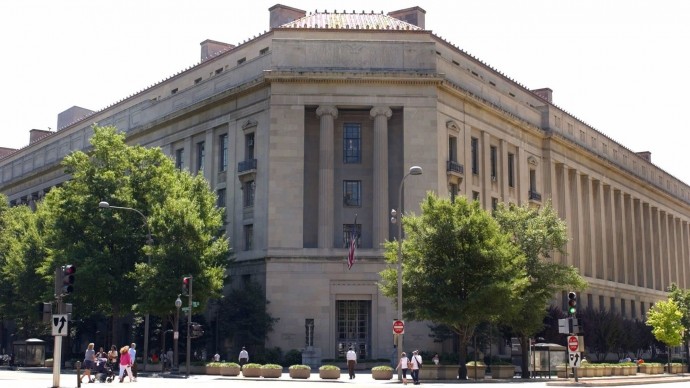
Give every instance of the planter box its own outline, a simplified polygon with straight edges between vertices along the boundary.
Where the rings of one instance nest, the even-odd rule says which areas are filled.
[[[220,367],[220,374],[223,376],[238,376],[240,373],[240,368],[238,367]]]
[[[268,378],[278,378],[282,376],[282,369],[277,369],[261,368],[261,377]]]
[[[591,367],[585,367],[583,368],[579,368],[579,372],[581,375],[581,377],[594,377],[595,375],[595,368]]]
[[[375,380],[391,380],[393,376],[393,370],[372,370],[372,378]]]
[[[320,370],[319,373],[319,377],[322,379],[339,379],[340,377],[340,370]]]
[[[457,379],[459,366],[457,365],[424,365],[419,374],[421,380],[453,380]],[[410,371],[408,369],[408,377]]]
[[[467,366],[467,375],[468,379],[484,379],[485,377],[486,366]]]
[[[248,368],[244,367],[243,369],[242,367],[242,375],[245,377],[261,377],[262,369],[260,368]]]
[[[604,375],[604,367],[600,366],[594,368],[595,374],[594,372],[594,377],[603,377]]]
[[[311,371],[307,369],[290,369],[289,371],[289,375],[291,378],[298,379],[307,379],[311,376]]]
[[[514,365],[491,365],[491,375],[492,379],[511,379],[514,377],[515,369]]]
[[[206,369],[206,374],[211,375],[220,375],[221,373],[221,367],[218,366],[216,367],[207,366]]]

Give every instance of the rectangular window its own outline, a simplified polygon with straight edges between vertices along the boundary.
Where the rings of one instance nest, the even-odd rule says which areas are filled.
[[[472,174],[476,174],[475,175],[479,174],[479,142],[477,138],[472,137],[471,140],[471,156],[472,170]]]
[[[498,206],[498,198],[493,197],[491,198],[491,202],[492,210],[495,211],[496,211]]]
[[[644,318],[646,313],[645,309],[645,305],[644,302],[640,302],[640,316]]]
[[[254,225],[250,224],[248,225],[244,225],[243,229],[244,233],[244,251],[248,251],[253,249],[253,226]]]
[[[359,248],[361,241],[361,224],[343,224],[343,248],[349,248],[352,239],[354,234],[356,240],[356,247]]]
[[[220,68],[215,70],[215,74],[217,75],[223,72],[223,68]]]
[[[266,47],[262,49],[261,49],[259,53],[261,55],[267,54],[269,50],[269,49],[270,48]]]
[[[457,138],[453,136],[450,136],[449,139],[448,151],[449,153],[449,161],[455,162],[459,161],[457,159]]]
[[[184,150],[183,148],[181,149],[177,149],[175,152],[175,167],[181,171],[184,167]]]
[[[616,301],[614,297],[610,297],[610,309],[608,309],[612,312],[617,312]]]
[[[254,133],[250,133],[245,135],[245,160],[249,160],[254,159],[254,153],[255,135]]]
[[[310,347],[314,345],[314,320],[313,318],[311,319],[305,319],[305,329],[306,333],[305,338],[305,345],[306,347]]]
[[[201,76],[200,78],[198,78],[194,80],[194,84],[199,84],[202,80]]]
[[[457,197],[458,193],[458,185],[453,183],[451,184],[450,185],[449,195],[452,203],[453,202],[454,202]]]
[[[361,206],[361,181],[357,180],[345,180],[343,183],[343,196],[344,206],[349,207],[357,207]]]
[[[228,134],[224,134],[219,136],[219,171],[223,172],[227,170],[228,164]]]
[[[255,183],[252,179],[248,181],[243,183],[242,187],[243,193],[243,207],[249,207],[254,206],[255,190]]]
[[[474,201],[478,201],[480,200],[479,196],[479,192],[475,191],[472,191],[472,198]]]
[[[529,187],[531,192],[535,193],[537,192],[536,185],[536,172],[534,169],[530,169],[529,174]]]
[[[176,94],[178,92],[178,88],[175,88],[171,90],[171,94]]]
[[[226,206],[226,189],[218,189],[217,192],[217,206],[220,208],[225,208]]]
[[[620,302],[620,313],[622,317],[626,317],[626,301],[625,299],[621,299]]]
[[[343,138],[343,163],[348,164],[357,164],[361,163],[361,124],[357,123],[344,123]]]
[[[246,57],[242,57],[244,58],[239,58],[241,59],[237,60],[237,65],[239,65],[245,62],[246,62]]]
[[[634,319],[638,318],[637,317],[635,302],[634,300],[630,300],[630,307],[631,317]]]
[[[599,301],[599,310],[605,310],[605,297],[602,295],[601,295],[598,297]]]
[[[511,153],[508,153],[508,183],[509,187],[515,187],[515,155]]]
[[[498,158],[497,147],[495,146],[490,146],[491,171],[491,177],[492,181],[496,181],[498,174]]]
[[[202,172],[204,168],[205,152],[205,142],[201,142],[197,143],[197,172]]]

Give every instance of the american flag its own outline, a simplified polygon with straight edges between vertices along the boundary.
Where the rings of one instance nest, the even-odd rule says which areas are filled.
[[[352,233],[349,252],[348,257],[348,269],[350,270],[354,264],[357,241],[357,233]]]

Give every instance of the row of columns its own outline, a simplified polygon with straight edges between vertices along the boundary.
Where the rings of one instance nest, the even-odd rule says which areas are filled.
[[[320,119],[319,162],[319,192],[318,215],[318,248],[333,248],[335,239],[334,220],[335,203],[334,198],[334,171],[335,159],[334,144],[335,121],[338,116],[338,110],[336,106],[322,105],[317,108],[316,113]],[[388,239],[388,128],[388,120],[392,115],[392,111],[389,107],[381,106],[376,106],[369,111],[374,123],[373,134],[373,190],[372,247],[378,247]]]
[[[689,287],[688,274],[690,264],[686,263],[690,253],[690,222],[674,215],[657,205],[634,196],[602,180],[560,163],[554,163],[550,166],[554,173],[556,184],[551,186],[554,206],[566,221],[571,237],[567,249],[567,258],[560,258],[563,262],[579,268],[585,276],[664,292],[672,282],[683,288]]]

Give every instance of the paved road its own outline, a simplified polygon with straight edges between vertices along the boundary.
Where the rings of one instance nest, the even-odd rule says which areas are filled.
[[[286,384],[288,388],[337,388],[339,385],[344,388],[350,383],[351,387],[378,388],[402,386],[397,380],[385,381],[379,381],[373,380],[369,372],[362,372],[353,380],[349,380],[346,374],[342,375],[340,380],[328,381],[319,379],[318,373],[313,373],[309,380],[292,380],[286,372],[279,379],[252,379],[241,377],[231,377],[200,375],[187,378],[175,378],[158,375],[140,376],[137,383],[130,383],[126,380],[122,385],[117,382],[111,383],[113,388],[141,388],[150,387],[183,388],[200,385],[206,388],[229,388],[233,387],[250,388],[273,388],[280,384]],[[551,386],[589,386],[593,387],[612,386],[626,386],[642,384],[667,388],[687,388],[687,383],[690,379],[690,375],[684,376],[663,376],[651,377],[639,376],[635,378],[597,378],[593,379],[581,378],[579,384],[575,384],[573,380],[568,381],[553,379],[538,379],[525,381],[521,379],[507,380],[484,380],[478,383],[470,380],[463,382],[457,381],[421,382],[426,387],[451,387],[460,384],[470,384],[474,386],[496,388],[517,388],[516,385],[526,385],[530,388],[547,388]],[[50,388],[53,384],[52,374],[47,373],[43,370],[28,370],[12,371],[5,369],[0,369],[0,388]],[[60,381],[60,388],[66,388],[77,387],[76,373],[61,374]],[[90,384],[82,384],[82,388],[96,388],[101,385],[112,386],[107,383],[100,383]]]

